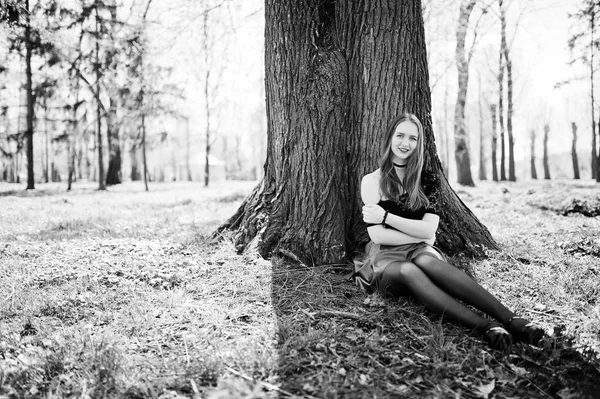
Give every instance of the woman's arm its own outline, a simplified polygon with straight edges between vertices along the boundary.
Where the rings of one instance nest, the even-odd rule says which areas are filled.
[[[385,211],[378,204],[381,198],[379,192],[379,177],[377,171],[363,177],[361,184],[361,197],[365,205],[363,208],[363,218],[365,222],[375,224],[367,228],[368,235],[374,243],[384,245],[399,245],[418,242],[426,242],[432,244],[435,240],[435,229],[437,229],[437,223],[430,236],[419,236],[401,231],[385,228],[382,224],[383,218]],[[389,218],[398,216],[387,213],[386,224],[389,224]]]
[[[421,220],[415,220],[388,213],[385,223],[390,226],[400,231],[413,237],[424,239],[429,239],[434,236],[437,230],[439,222],[439,216],[427,212]],[[382,224],[385,213],[385,210],[378,204],[381,198],[379,192],[379,179],[378,172],[374,172],[363,177],[361,185],[361,195],[362,199],[365,204],[362,209],[364,222],[372,224]]]
[[[396,229],[415,237],[426,239],[435,236],[439,223],[439,216],[432,213],[426,213],[421,220],[416,220],[405,218],[389,213],[386,219],[386,224]]]
[[[367,229],[369,236],[374,243],[382,245],[400,245],[413,243],[424,242],[433,245],[435,241],[435,235],[426,239],[410,235],[394,229],[384,227],[382,224],[367,227]]]

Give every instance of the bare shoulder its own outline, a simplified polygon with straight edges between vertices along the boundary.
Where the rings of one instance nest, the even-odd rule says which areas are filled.
[[[374,171],[363,176],[362,180],[363,182],[374,183],[378,185],[381,177],[380,169],[378,169]]]
[[[361,197],[364,203],[378,203],[381,198],[379,192],[380,170],[378,169],[366,175],[362,178],[361,187]]]

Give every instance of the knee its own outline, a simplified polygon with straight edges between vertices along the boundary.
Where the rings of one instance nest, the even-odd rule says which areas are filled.
[[[413,263],[409,262],[396,262],[391,264],[386,268],[385,273],[388,274],[395,279],[399,280],[404,283],[408,282],[413,281],[418,278],[422,273],[420,269]]]
[[[433,255],[426,253],[421,253],[414,258],[414,263],[419,266],[424,267],[433,267],[438,259],[433,256]]]

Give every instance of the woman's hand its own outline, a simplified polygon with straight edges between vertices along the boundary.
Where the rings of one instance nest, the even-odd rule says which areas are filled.
[[[385,210],[380,206],[376,204],[365,204],[362,208],[363,219],[365,223],[372,224],[381,224],[385,213]]]

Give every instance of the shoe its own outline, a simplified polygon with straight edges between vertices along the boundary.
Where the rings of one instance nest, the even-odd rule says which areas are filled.
[[[500,324],[496,322],[492,321],[485,325],[483,329],[485,337],[488,342],[489,346],[493,349],[505,352],[509,351],[512,345],[513,341],[511,334]]]
[[[510,332],[514,335],[517,340],[528,344],[536,346],[540,346],[540,342],[545,334],[545,330],[540,326],[528,321],[528,320],[515,316],[511,318],[506,322],[506,326]]]

